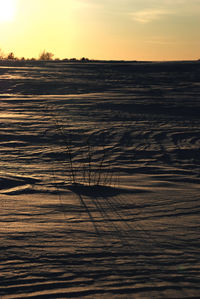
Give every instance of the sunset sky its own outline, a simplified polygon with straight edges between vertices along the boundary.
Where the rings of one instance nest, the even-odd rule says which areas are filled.
[[[75,58],[87,57],[91,59],[113,59],[136,60],[179,60],[196,59],[200,58],[200,0],[0,0],[0,48],[6,53],[13,51],[17,57],[23,56],[27,58],[35,57],[37,58],[44,49],[55,54],[54,58]]]

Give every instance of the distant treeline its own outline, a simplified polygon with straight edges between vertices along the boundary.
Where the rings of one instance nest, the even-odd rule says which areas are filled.
[[[44,50],[39,56],[38,58],[27,58],[21,57],[21,58],[14,56],[16,55],[12,52],[11,52],[8,54],[4,54],[2,50],[0,48],[0,60],[4,60],[19,61],[70,61],[74,62],[77,61],[86,62],[91,61],[87,58],[83,57],[81,59],[73,58],[63,58],[65,59],[54,58],[54,54],[50,52]]]

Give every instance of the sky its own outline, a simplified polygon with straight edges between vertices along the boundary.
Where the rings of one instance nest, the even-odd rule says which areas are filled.
[[[91,59],[96,59],[141,60],[191,60],[200,58],[200,0],[0,0],[0,48],[4,53],[13,52],[17,57],[36,58],[44,50],[54,53],[54,58],[76,58],[87,57]]]

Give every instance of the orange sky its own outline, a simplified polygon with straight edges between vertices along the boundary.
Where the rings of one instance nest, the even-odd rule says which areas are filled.
[[[77,57],[75,58],[87,57],[91,59],[113,59],[136,60],[187,60],[200,58],[200,36],[199,32],[200,24],[200,0],[96,0],[0,0],[0,48],[6,53],[13,51],[18,57],[37,58],[44,49],[54,53],[54,57],[65,58]]]

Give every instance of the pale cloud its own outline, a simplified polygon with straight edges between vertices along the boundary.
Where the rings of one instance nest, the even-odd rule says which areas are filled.
[[[153,20],[158,19],[166,15],[174,12],[178,14],[185,14],[183,15],[191,14],[195,14],[200,13],[200,0],[67,0],[74,3],[79,6],[83,5],[86,7],[90,7],[99,9],[103,12],[109,13],[126,14],[132,14],[133,17],[140,22],[147,23]]]
[[[174,13],[167,10],[161,9],[149,9],[147,10],[142,10],[135,12],[133,12],[130,14],[134,21],[136,21],[143,24],[148,23],[155,20],[160,19],[164,16],[171,14],[173,14]]]
[[[149,44],[164,45],[174,45],[179,43],[180,42],[176,40],[176,39],[172,37],[158,36],[153,36],[150,38],[145,39],[145,43]]]

